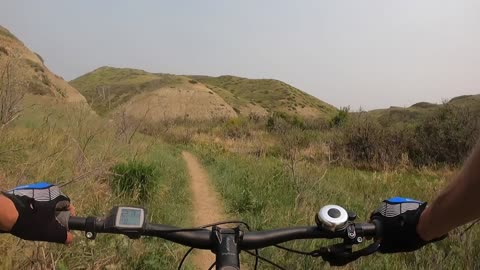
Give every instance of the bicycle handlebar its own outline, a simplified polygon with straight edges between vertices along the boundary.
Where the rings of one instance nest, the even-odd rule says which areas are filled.
[[[306,226],[304,227],[297,227],[277,229],[265,231],[248,232],[242,233],[242,237],[238,239],[238,245],[241,250],[249,250],[258,249],[298,239],[329,239],[340,238],[344,239],[348,237],[348,230],[330,231],[317,226]],[[139,234],[145,236],[159,237],[173,242],[194,248],[211,250],[214,246],[214,240],[212,236],[212,230],[202,229],[188,229],[184,230],[180,228],[172,226],[157,224],[146,224],[145,228]],[[355,238],[360,237],[373,237],[378,236],[378,231],[376,225],[372,223],[352,223],[355,229]],[[69,229],[72,230],[86,231],[87,225],[87,218],[79,217],[70,217],[69,224]],[[125,232],[118,231],[114,228],[106,228],[102,218],[96,218],[95,227],[95,232],[102,233],[125,234]]]

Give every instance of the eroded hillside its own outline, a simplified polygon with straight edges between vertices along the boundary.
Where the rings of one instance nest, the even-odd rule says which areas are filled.
[[[101,67],[72,81],[71,84],[81,91],[96,111],[102,114],[106,114],[120,110],[124,110],[130,115],[137,117],[145,115],[151,120],[159,120],[167,118],[185,118],[197,120],[206,120],[214,118],[230,118],[240,115],[247,116],[252,114],[262,117],[274,112],[283,112],[305,118],[324,118],[329,117],[336,111],[334,107],[287,84],[276,80],[258,80],[227,76],[215,77],[199,76],[186,76],[156,73],[150,73],[142,70],[125,68]],[[144,113],[148,110],[148,114]]]
[[[28,94],[50,97],[52,97],[69,102],[85,102],[86,100],[80,93],[61,77],[53,73],[45,66],[44,61],[40,55],[35,53],[28,48],[17,38],[5,28],[0,25],[0,73],[2,83],[17,84],[21,84],[21,89]]]

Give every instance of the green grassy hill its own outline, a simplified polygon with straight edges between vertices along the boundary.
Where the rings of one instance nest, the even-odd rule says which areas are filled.
[[[334,107],[289,85],[277,80],[257,80],[228,76],[215,77],[199,76],[189,76],[155,73],[151,73],[141,70],[125,68],[102,67],[69,82],[85,96],[95,110],[101,114],[105,114],[132,100],[137,95],[165,88],[196,91],[204,88],[212,94],[212,98],[220,97],[227,104],[221,105],[231,107],[238,114],[247,115],[253,112],[261,116],[265,116],[274,111],[280,111],[309,118],[330,116],[336,111]],[[210,106],[211,102],[206,100],[204,106]]]
[[[213,86],[212,90],[221,96],[235,108],[240,108],[249,104],[261,106],[268,112],[279,111],[310,117],[330,115],[336,111],[335,107],[324,102],[292,86],[280,81],[271,79],[250,79],[232,76],[209,77],[207,76],[189,76],[207,85]]]
[[[81,92],[96,111],[102,115],[114,109],[120,105],[128,101],[133,97],[138,94],[155,90],[166,86],[170,87],[174,87],[188,81],[186,77],[167,74],[157,74],[149,73],[145,71],[136,69],[124,68],[101,67],[95,70],[73,80],[70,83]]]
[[[409,122],[411,123],[419,121],[434,113],[444,106],[451,105],[467,109],[472,113],[480,116],[480,94],[478,95],[466,95],[453,98],[444,104],[436,104],[425,102],[420,102],[406,108],[398,107],[391,107],[387,109],[380,109],[369,111],[368,114],[377,119],[382,123],[386,124],[389,123],[397,123],[397,124]]]

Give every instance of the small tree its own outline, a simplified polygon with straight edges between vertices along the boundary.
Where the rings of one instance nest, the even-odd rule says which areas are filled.
[[[330,121],[331,128],[332,127],[337,127],[342,126],[347,122],[349,113],[350,111],[350,107],[342,107],[337,113]]]
[[[117,128],[116,133],[125,143],[130,144],[134,136],[146,120],[148,114],[150,110],[149,106],[141,119],[137,119],[133,117],[129,117],[125,108],[120,111],[120,112],[116,114],[114,121],[116,128]]]
[[[304,160],[304,156],[302,154],[302,149],[308,147],[309,141],[306,137],[303,131],[299,128],[292,128],[287,132],[280,135],[280,141],[283,148],[281,154],[283,162],[284,160],[285,168],[289,171],[293,186],[296,194],[295,203],[295,207],[298,207],[300,200],[301,195],[304,190],[308,187],[303,184],[301,179],[297,173],[298,165]]]
[[[4,66],[0,72],[0,129],[2,129],[7,125],[14,120],[19,116],[23,109],[21,103],[25,95],[24,88],[20,81],[16,76],[13,66],[11,62],[7,62]]]

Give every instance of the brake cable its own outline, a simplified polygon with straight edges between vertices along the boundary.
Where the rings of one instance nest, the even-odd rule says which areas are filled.
[[[289,252],[306,256],[317,257],[322,257],[323,260],[329,262],[330,265],[340,266],[345,265],[363,256],[366,256],[375,253],[378,249],[380,245],[380,241],[378,240],[365,248],[352,252],[352,244],[346,243],[335,244],[327,247],[322,247],[316,250],[308,252],[293,249],[278,245],[273,246]],[[248,231],[250,227],[246,222],[233,220],[231,221],[226,221],[209,224],[189,229],[167,230],[164,232],[176,232],[189,231],[202,230],[209,227],[228,224],[237,224],[244,225]],[[258,261],[259,259],[268,263],[282,270],[286,269],[266,258],[259,255],[258,249],[255,249],[255,254],[248,250],[243,250],[247,253],[255,257],[255,270],[258,268]],[[180,270],[189,254],[190,255],[194,248],[190,248],[183,257],[179,265],[178,270]],[[213,269],[215,262],[214,262],[209,269]]]
[[[165,233],[171,233],[184,232],[197,231],[201,231],[209,227],[210,227],[227,224],[240,224],[245,225],[245,226],[249,231],[250,229],[250,228],[248,224],[242,221],[237,221],[231,220],[233,221],[226,221],[215,223],[204,225],[197,227],[190,228],[170,229],[162,230],[158,232]]]
[[[195,248],[190,248],[184,255],[182,259],[179,264],[178,268],[176,269],[181,270],[181,266],[182,267],[184,262],[188,256],[194,249]]]
[[[271,261],[257,254],[255,254],[248,250],[244,250],[246,253],[255,257],[256,257],[256,261],[257,260],[259,259],[264,261],[278,268],[278,269],[285,270],[286,270],[286,269]]]
[[[307,256],[318,257],[322,257],[323,260],[328,262],[332,265],[338,266],[342,266],[356,260],[361,257],[370,255],[376,252],[380,245],[380,240],[378,240],[363,249],[352,252],[350,247],[345,243],[335,244],[327,247],[323,247],[313,251],[309,252],[298,250],[293,249],[280,245],[273,245],[278,248],[289,252]],[[471,223],[468,227],[463,230],[460,235],[462,236],[475,226],[475,225],[480,224],[480,218]]]
[[[234,220],[230,220],[228,221],[224,221],[210,224],[204,225],[195,228],[202,228],[202,229],[215,226],[230,224],[240,224],[245,226],[249,231],[251,230],[249,225],[246,222],[242,221]]]
[[[289,248],[283,246],[276,244],[278,245],[274,245],[274,247],[276,247],[280,249],[282,249],[289,252],[298,254],[308,256],[312,256],[312,252],[313,252],[315,251],[310,252],[306,252],[302,251]]]
[[[306,256],[317,257],[322,257],[323,260],[328,262],[332,265],[341,266],[353,261],[363,256],[371,255],[377,251],[380,245],[380,241],[379,239],[365,248],[352,252],[351,248],[352,246],[351,244],[343,243],[336,244],[326,247],[322,247],[316,250],[309,252],[288,248],[280,245],[273,245],[278,248],[289,252],[298,254]]]
[[[323,260],[328,262],[332,266],[343,266],[347,264],[356,260],[361,257],[370,255],[376,252],[380,246],[380,241],[379,239],[365,248],[352,252],[351,245],[345,244],[343,243],[339,244],[335,244],[327,247],[323,247],[313,252],[316,252],[310,256],[315,257],[322,257]]]

